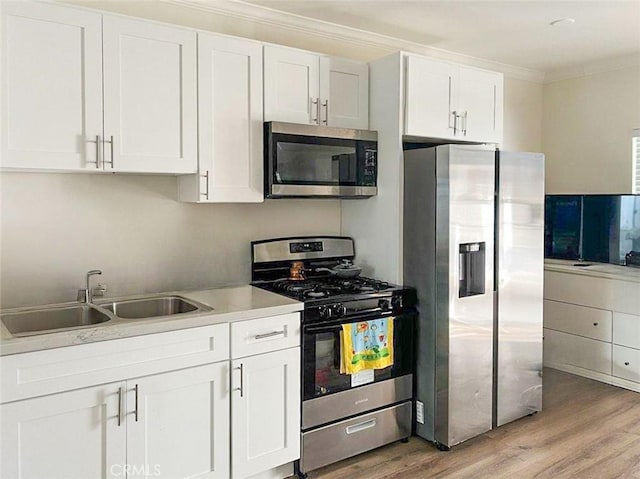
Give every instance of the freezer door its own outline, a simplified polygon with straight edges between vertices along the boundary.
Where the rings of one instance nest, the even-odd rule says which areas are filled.
[[[436,241],[437,274],[436,287],[437,308],[436,319],[437,356],[436,361],[436,414],[435,435],[437,441],[448,446],[452,446],[491,429],[493,406],[492,398],[494,322],[493,278],[494,232],[495,151],[476,147],[450,145],[438,147],[437,170],[438,196],[437,200]]]
[[[544,207],[544,155],[537,153],[517,153],[499,152],[498,164],[497,273],[497,342],[495,379],[496,409],[496,425],[499,426],[542,409],[542,362]]]

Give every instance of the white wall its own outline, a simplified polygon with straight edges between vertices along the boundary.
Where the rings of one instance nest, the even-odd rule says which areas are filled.
[[[110,295],[139,293],[243,283],[250,281],[250,240],[277,236],[340,233],[340,202],[332,200],[270,200],[261,205],[193,205],[176,202],[176,181],[174,177],[146,176],[21,173],[0,173],[2,215],[0,225],[0,308],[73,300],[87,270],[97,268],[105,272],[99,280],[108,285]],[[355,59],[368,60],[388,54],[390,50],[260,23],[156,2],[66,1],[79,5],[292,46]],[[517,80],[505,79],[505,147],[514,150],[539,150],[539,84]]]
[[[634,67],[550,83],[544,86],[543,103],[543,150],[546,155],[546,189],[548,194],[571,193],[631,193],[632,180],[631,129],[640,128],[640,67]]]
[[[502,149],[508,151],[517,151],[538,152],[542,151],[542,112],[543,84],[505,77],[504,82],[504,125]]]
[[[250,240],[300,234],[338,234],[340,229],[340,209],[338,200],[269,200],[262,204],[197,205],[177,202],[176,178],[157,176],[24,173],[2,173],[0,177],[2,213],[1,222],[1,305],[5,307],[74,300],[78,289],[83,287],[85,272],[90,269],[103,269],[103,276],[94,279],[108,286],[110,296],[250,282]]]

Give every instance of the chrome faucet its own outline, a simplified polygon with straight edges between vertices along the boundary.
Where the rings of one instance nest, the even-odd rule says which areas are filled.
[[[77,301],[85,303],[92,303],[93,299],[93,296],[90,284],[90,280],[91,276],[96,275],[101,275],[103,271],[99,270],[91,270],[86,273],[86,289],[78,289],[78,296]]]

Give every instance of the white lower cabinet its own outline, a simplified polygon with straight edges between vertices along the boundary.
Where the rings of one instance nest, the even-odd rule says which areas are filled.
[[[115,383],[10,403],[2,406],[2,477],[24,479],[61,478],[96,479],[105,477],[202,478],[229,478],[229,418],[228,365],[227,361]]]
[[[605,278],[572,271],[581,268],[564,266],[569,272],[545,270],[544,333],[544,365],[640,392],[640,304],[639,297],[640,285],[637,281]]]
[[[544,331],[544,349],[545,365],[552,367],[575,367],[609,375],[611,374],[611,364],[612,358],[611,343],[596,340],[545,328]]]
[[[1,439],[1,477],[9,479],[92,479],[126,477],[123,472],[126,461],[126,426],[122,420],[118,423],[121,392],[126,386],[125,382],[120,382],[4,404],[0,408],[2,422]]]
[[[300,348],[297,347],[238,359],[232,361],[232,471],[234,479],[245,478],[300,458]]]
[[[126,407],[127,463],[131,469],[138,472],[134,477],[172,478],[229,478],[229,424],[228,361],[127,381]]]
[[[0,477],[14,479],[192,478],[213,479],[244,478],[262,473],[275,477],[279,472],[270,471],[300,458],[300,314],[292,313],[233,323],[233,329],[226,323],[122,339],[12,355],[2,357],[0,416],[1,420]],[[229,361],[232,343],[235,358]]]
[[[640,383],[640,350],[616,345],[613,345],[613,375],[627,380]]]

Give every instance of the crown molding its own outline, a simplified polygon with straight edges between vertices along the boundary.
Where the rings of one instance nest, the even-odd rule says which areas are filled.
[[[172,4],[228,17],[246,20],[269,26],[298,32],[307,35],[313,35],[363,46],[370,46],[385,50],[391,53],[399,50],[485,69],[502,72],[508,77],[540,83],[545,82],[545,74],[539,71],[515,66],[449,51],[402,39],[306,17],[236,0],[164,0],[164,3]]]
[[[564,80],[598,74],[606,72],[613,71],[640,66],[640,53],[613,58],[578,66],[565,68],[552,71],[545,74],[544,83],[551,83]]]

